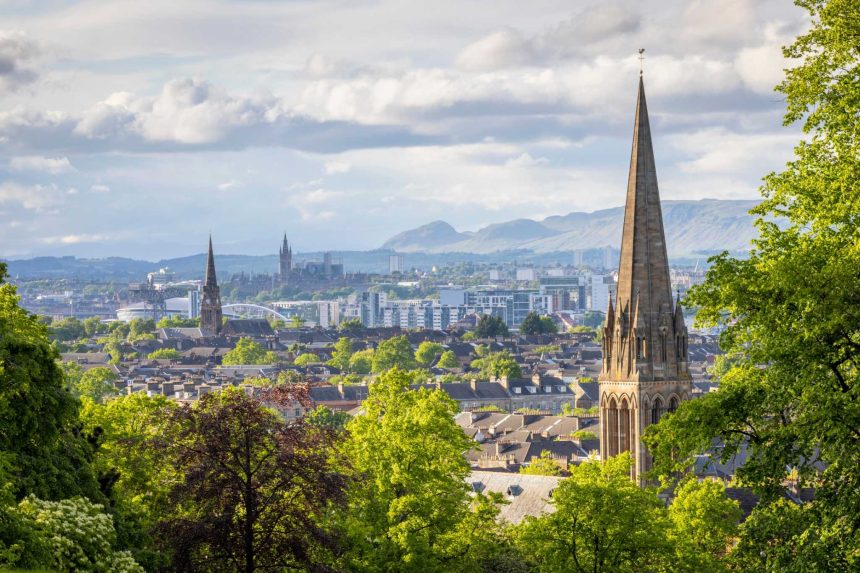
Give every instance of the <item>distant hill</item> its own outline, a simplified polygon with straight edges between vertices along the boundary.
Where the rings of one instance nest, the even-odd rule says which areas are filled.
[[[458,233],[449,223],[442,221],[435,221],[394,236],[387,242],[394,242],[405,247],[399,250],[408,251],[420,251],[438,246],[442,246],[465,240],[471,235],[464,233]]]
[[[486,254],[495,252],[521,250],[537,253],[548,253],[597,248],[609,246],[619,249],[623,223],[623,206],[588,213],[575,212],[562,216],[554,216],[538,221],[522,219],[490,225],[472,233],[457,232],[450,224],[440,221],[398,234],[384,243],[381,248],[401,252],[424,252],[431,253],[454,252]],[[755,200],[726,200],[706,199],[697,201],[662,201],[662,209],[669,254],[675,256],[705,254],[723,251],[746,251],[756,233],[749,210],[759,203]]]

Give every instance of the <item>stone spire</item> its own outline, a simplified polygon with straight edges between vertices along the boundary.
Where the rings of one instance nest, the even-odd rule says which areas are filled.
[[[221,332],[222,324],[222,308],[220,296],[220,289],[217,283],[214,255],[211,236],[210,234],[209,242],[207,263],[202,290],[201,305],[200,311],[201,331],[205,336],[216,336]]]
[[[205,271],[204,282],[204,286],[213,286],[217,287],[217,281],[212,240],[211,233],[209,239],[208,251],[207,266]]]
[[[686,331],[679,332],[672,292],[656,171],[643,79],[640,75],[626,201],[614,316],[607,315],[607,326],[612,334],[611,340],[605,342],[604,352],[612,356],[611,360],[605,360],[601,379],[639,381],[674,379],[690,377],[686,370],[686,355],[682,361],[679,352],[678,336],[686,336]]]
[[[288,284],[292,270],[292,251],[285,232],[283,239],[282,245],[279,249],[279,266],[278,281],[281,286]]]

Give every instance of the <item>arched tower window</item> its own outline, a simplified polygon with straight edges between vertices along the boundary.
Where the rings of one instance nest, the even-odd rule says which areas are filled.
[[[677,397],[673,396],[669,401],[669,405],[668,412],[673,413],[677,410],[678,406],[678,401]]]
[[[662,415],[664,410],[664,406],[663,401],[661,397],[657,396],[654,401],[651,408],[651,424],[656,424],[660,419]]]
[[[618,411],[618,426],[619,444],[618,453],[620,453],[631,450],[632,438],[631,434],[630,413],[630,408],[627,400],[625,396],[621,401]]]
[[[604,432],[606,447],[608,456],[613,456],[619,454],[618,447],[619,442],[618,433],[618,412],[617,403],[614,397],[609,400],[609,402],[605,409],[605,414],[604,418],[606,425]]]

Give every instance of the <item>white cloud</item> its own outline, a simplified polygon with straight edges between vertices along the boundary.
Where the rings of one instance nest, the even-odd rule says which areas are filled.
[[[325,163],[324,170],[327,175],[348,173],[351,169],[351,164],[347,162],[339,161],[331,161]]]
[[[110,192],[110,188],[106,185],[102,184],[95,184],[90,187],[90,192],[97,193],[106,193]]]
[[[63,203],[63,192],[56,184],[40,185],[23,185],[15,182],[7,181],[0,184],[0,204],[6,203],[19,205],[27,210],[38,212],[46,211]]]
[[[41,239],[41,242],[48,244],[54,244],[73,245],[85,243],[96,243],[106,241],[110,239],[109,236],[101,234],[69,234],[69,235],[45,237]]]
[[[549,160],[544,157],[533,158],[529,153],[525,152],[516,157],[508,159],[505,163],[505,166],[510,167],[519,167],[526,168],[539,166],[548,164]]]
[[[329,204],[344,196],[343,192],[328,190],[319,188],[308,192],[302,193],[296,195],[297,200],[309,204]]]
[[[38,156],[13,157],[10,162],[10,168],[14,171],[35,171],[44,172],[52,174],[58,174],[74,172],[75,170],[70,161],[67,157],[61,157],[53,158]]]
[[[525,65],[532,62],[535,56],[533,44],[528,40],[517,30],[510,28],[504,28],[488,35],[465,47],[457,57],[457,66],[465,70],[474,71],[496,70],[495,69]]]
[[[240,182],[232,178],[231,180],[221,183],[216,186],[219,191],[228,191],[238,187],[242,184]]]

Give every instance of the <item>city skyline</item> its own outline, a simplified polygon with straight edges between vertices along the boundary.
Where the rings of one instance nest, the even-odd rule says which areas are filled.
[[[440,4],[422,15],[400,3],[312,4],[192,2],[178,6],[156,3],[9,4],[2,8],[5,29],[0,36],[0,141],[0,202],[2,258],[64,253],[85,256],[125,255],[153,259],[199,253],[201,240],[211,229],[224,252],[269,253],[284,228],[302,251],[375,248],[395,233],[441,218],[463,231],[521,216],[534,218],[620,206],[623,202],[625,165],[629,160],[629,111],[640,64],[636,50],[644,45],[663,199],[756,198],[761,174],[785,164],[799,131],[782,127],[783,98],[772,92],[784,65],[778,50],[807,25],[801,11],[787,2],[735,1],[728,10],[714,2],[533,4],[501,3],[490,13],[476,4]]]

